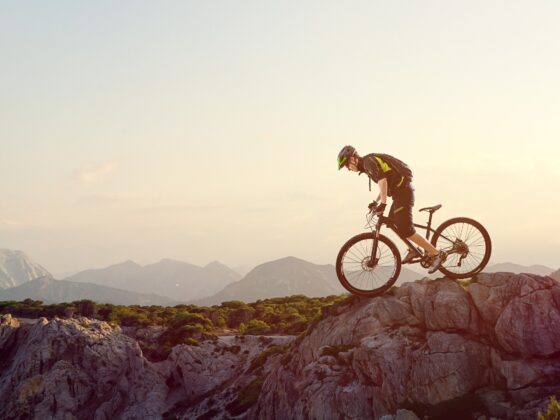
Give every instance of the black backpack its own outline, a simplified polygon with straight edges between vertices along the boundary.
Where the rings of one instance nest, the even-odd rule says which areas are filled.
[[[409,182],[411,182],[413,176],[412,172],[410,168],[407,164],[396,158],[388,154],[372,153],[373,156],[381,158],[384,161],[388,163],[391,168],[395,170]]]

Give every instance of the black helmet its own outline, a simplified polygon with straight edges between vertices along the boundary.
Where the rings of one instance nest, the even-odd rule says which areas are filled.
[[[338,167],[339,171],[342,167],[344,167],[349,157],[351,157],[358,154],[353,146],[348,145],[343,147],[343,149],[339,152],[337,162],[338,160]]]

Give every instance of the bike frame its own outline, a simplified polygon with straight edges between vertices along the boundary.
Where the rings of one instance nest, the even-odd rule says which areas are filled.
[[[416,257],[410,261],[410,264],[416,263],[422,261],[424,255],[418,251],[417,246],[399,233],[396,226],[391,218],[381,215],[378,220],[375,226],[375,237],[372,249],[371,260],[373,266],[377,263],[376,259],[378,240],[380,232],[381,226],[385,225],[393,231],[416,255]],[[433,213],[430,212],[428,223],[427,225],[422,225],[414,223],[415,227],[426,230],[425,239],[429,241],[430,235],[436,232],[431,226],[432,222]],[[451,242],[453,242],[452,240],[443,235],[440,235]]]

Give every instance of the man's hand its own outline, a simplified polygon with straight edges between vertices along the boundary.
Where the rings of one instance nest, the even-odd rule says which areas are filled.
[[[370,211],[374,214],[378,216],[382,216],[384,211],[387,206],[385,203],[376,203],[375,201],[368,206]]]
[[[368,205],[369,211],[377,215],[382,215],[386,207],[386,204],[384,203],[378,203],[375,201],[374,201]]]

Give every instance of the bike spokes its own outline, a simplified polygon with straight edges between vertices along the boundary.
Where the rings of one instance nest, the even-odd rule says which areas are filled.
[[[341,271],[349,285],[353,288],[359,291],[370,292],[379,289],[394,279],[396,272],[398,263],[393,252],[385,242],[378,241],[375,257],[372,262],[372,251],[374,239],[370,237],[358,241],[351,245],[342,256],[341,263]]]
[[[448,255],[447,259],[442,266],[442,271],[448,274],[463,277],[473,274],[481,270],[486,264],[489,258],[491,245],[489,237],[485,229],[477,222],[470,219],[462,218],[457,218],[444,223],[438,230],[433,239],[434,241],[433,245],[437,248],[446,251]]]

